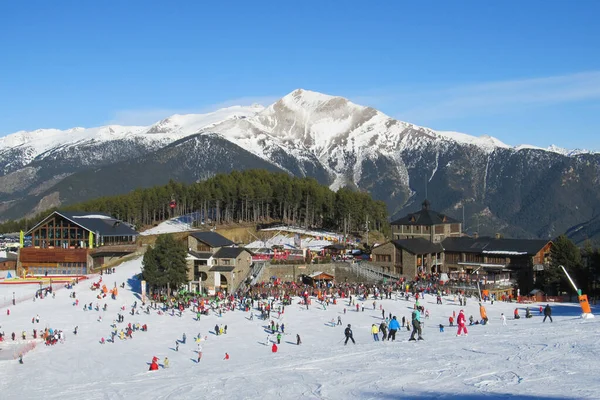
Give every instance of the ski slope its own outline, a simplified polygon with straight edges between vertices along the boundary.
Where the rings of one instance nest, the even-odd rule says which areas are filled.
[[[6,333],[9,342],[0,344],[0,399],[196,399],[201,398],[224,399],[437,399],[441,398],[480,399],[597,399],[600,384],[596,376],[599,359],[600,319],[580,320],[578,304],[553,304],[553,323],[543,323],[533,304],[534,318],[511,320],[515,304],[486,304],[490,325],[469,327],[469,337],[456,337],[456,328],[446,327],[444,334],[438,331],[438,324],[448,325],[448,316],[462,309],[450,298],[444,299],[444,305],[436,305],[434,296],[426,296],[424,303],[432,317],[424,323],[423,342],[408,342],[409,332],[398,332],[396,342],[374,342],[370,333],[371,324],[381,322],[380,302],[387,313],[409,318],[414,301],[381,300],[373,311],[372,300],[365,301],[365,312],[355,312],[343,300],[325,310],[315,300],[309,310],[296,305],[288,306],[279,321],[272,313],[272,320],[285,323],[287,333],[275,355],[265,343],[267,334],[260,319],[249,320],[247,313],[238,310],[219,316],[203,316],[198,323],[188,310],[181,317],[151,313],[132,316],[126,312],[138,297],[139,282],[132,277],[140,272],[141,258],[120,265],[115,274],[103,276],[108,287],[126,282],[116,301],[107,299],[108,311],[82,311],[82,303],[97,302],[89,281],[74,287],[81,304],[75,308],[68,289],[57,290],[55,298],[23,302],[10,307],[10,316],[6,316],[6,308],[0,309],[0,330]],[[10,332],[26,330],[30,339],[32,328],[65,330],[66,343],[48,347],[42,344],[25,354],[23,366],[9,356],[17,345],[11,343]],[[148,332],[134,331],[133,339],[100,345],[99,340],[110,336],[110,325],[122,305],[126,305],[125,322],[148,324]],[[148,367],[153,356],[170,358],[170,368],[149,372]],[[343,328],[351,323],[357,344],[343,345]],[[198,364],[193,339],[199,333],[204,337],[202,362]],[[465,308],[466,315],[478,316],[478,304],[470,300]],[[219,337],[211,333],[216,323],[228,326],[228,333]],[[185,332],[189,340],[174,351],[175,342]],[[343,326],[331,327],[330,320],[342,316]],[[509,318],[507,326],[501,326],[500,315],[503,311]],[[297,332],[301,335],[303,345],[294,344]],[[30,321],[36,314],[42,318],[38,325]],[[9,289],[0,285],[0,298]],[[71,333],[75,326],[79,327],[78,336]],[[226,351],[231,359],[223,360]]]

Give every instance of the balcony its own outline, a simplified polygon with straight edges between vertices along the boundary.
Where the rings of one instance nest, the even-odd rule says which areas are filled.
[[[110,245],[105,245],[92,248],[94,249],[89,249],[89,254],[93,257],[105,255],[113,255],[111,254],[118,255],[129,254],[134,253],[141,248],[135,244],[112,244]]]

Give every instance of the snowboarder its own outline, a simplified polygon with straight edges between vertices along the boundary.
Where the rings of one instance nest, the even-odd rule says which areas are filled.
[[[348,323],[347,327],[344,332],[346,340],[345,339],[344,345],[347,345],[348,340],[352,340],[352,341],[355,345],[355,341],[353,337],[353,333],[351,329],[351,325],[349,324]]]
[[[552,312],[551,308],[548,303],[544,309],[544,317],[543,322],[545,322],[546,318],[549,318],[551,323],[552,322],[553,322],[551,314],[552,314]]]

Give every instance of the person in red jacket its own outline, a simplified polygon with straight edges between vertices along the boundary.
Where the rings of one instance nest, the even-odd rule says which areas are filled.
[[[272,352],[275,353],[278,351],[278,348],[276,343],[273,343],[272,348]]]
[[[457,322],[458,328],[457,337],[458,335],[459,337],[464,330],[464,335],[467,336],[468,332],[466,326],[466,321],[465,317],[464,312],[465,311],[461,310],[457,318]]]
[[[154,371],[159,369],[158,363],[158,359],[155,355],[155,357],[153,357],[152,362],[149,368],[149,371]]]

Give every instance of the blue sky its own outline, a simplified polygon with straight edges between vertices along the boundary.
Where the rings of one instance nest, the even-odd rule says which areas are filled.
[[[373,106],[393,117],[440,130],[453,130],[475,135],[490,134],[509,144],[553,145],[600,150],[600,23],[600,1],[428,1],[424,2],[394,1],[211,2],[195,1],[19,1],[0,2],[0,134],[51,127],[96,126],[109,123],[148,124],[174,113],[201,112],[232,104],[258,102],[266,104],[300,87],[349,98],[359,104]]]

